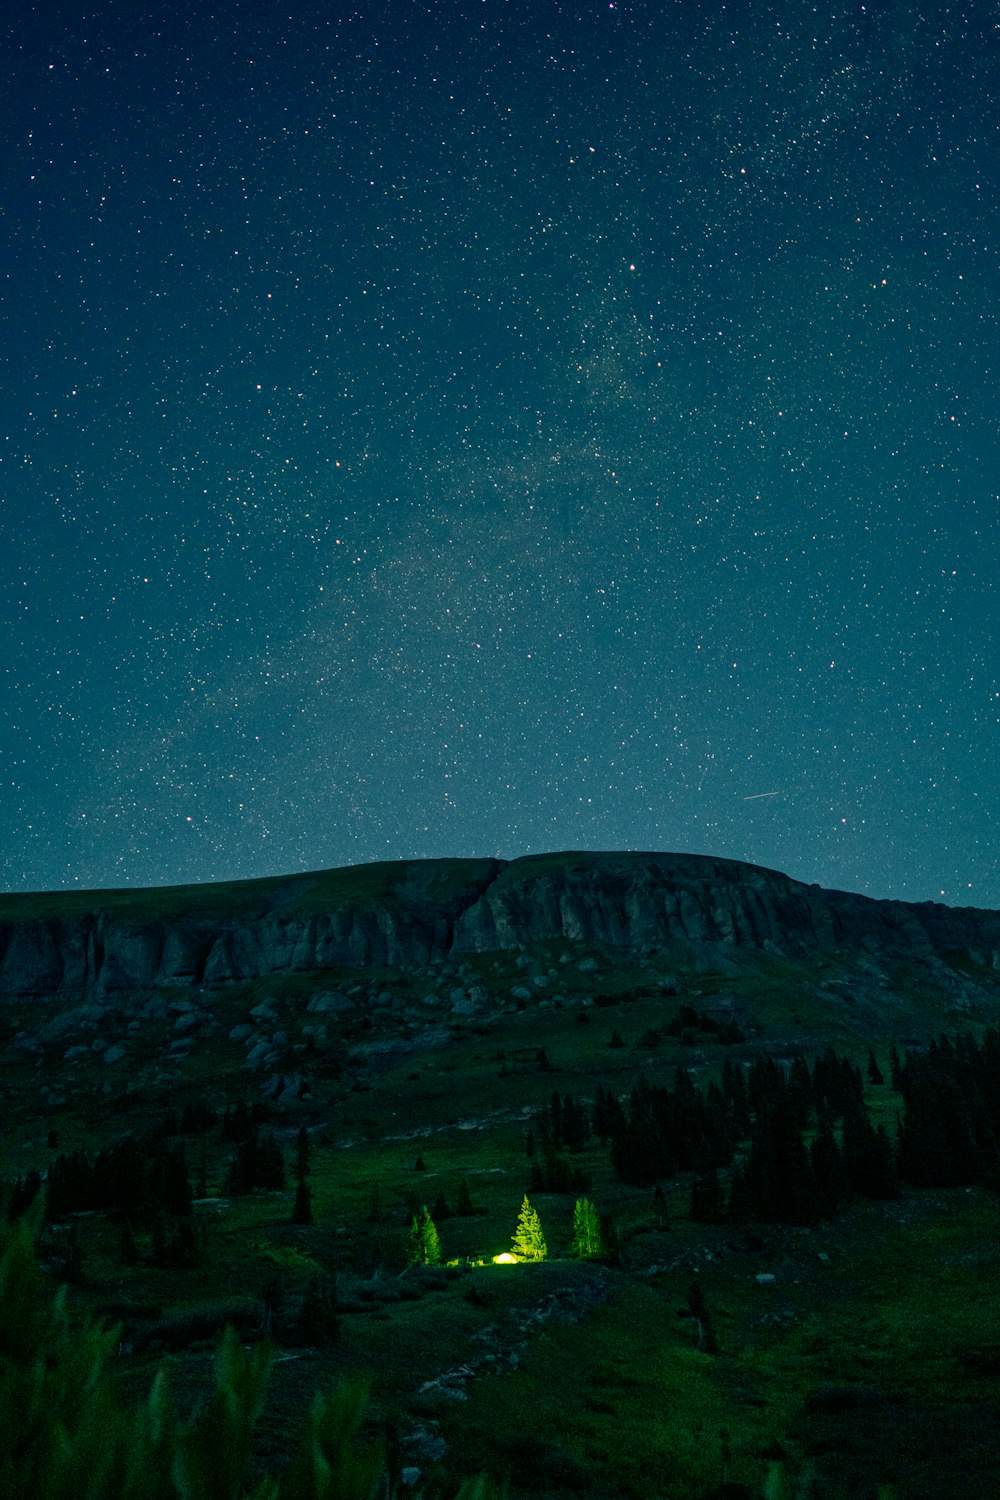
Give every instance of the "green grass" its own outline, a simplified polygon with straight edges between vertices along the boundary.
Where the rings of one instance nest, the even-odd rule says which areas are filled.
[[[815,992],[819,980],[851,976],[845,960],[825,954],[807,963],[765,955],[735,975],[691,975],[680,998],[659,992],[670,961],[596,952],[597,972],[581,974],[573,945],[553,942],[529,951],[526,970],[509,954],[471,954],[443,971],[277,975],[209,997],[219,1030],[156,1082],[173,1019],[148,1024],[116,1072],[94,1056],[64,1065],[59,1043],[41,1068],[0,1046],[0,1083],[6,1102],[0,1176],[44,1168],[54,1153],[45,1140],[55,1127],[61,1150],[95,1149],[123,1130],[155,1126],[167,1110],[206,1096],[220,1107],[260,1088],[228,1030],[264,998],[277,1000],[291,1066],[308,1074],[313,1092],[277,1116],[290,1168],[298,1125],[311,1126],[314,1227],[290,1225],[293,1189],[197,1210],[210,1229],[207,1263],[184,1272],[120,1264],[117,1230],[99,1216],[78,1223],[86,1280],[71,1297],[93,1311],[133,1308],[135,1323],[238,1302],[258,1308],[263,1285],[277,1274],[294,1298],[317,1272],[336,1276],[346,1308],[337,1345],[291,1351],[276,1367],[263,1420],[265,1468],[308,1407],[314,1390],[342,1371],[371,1370],[376,1421],[434,1424],[451,1446],[441,1465],[419,1461],[446,1484],[485,1466],[513,1478],[512,1494],[660,1497],[707,1495],[724,1477],[759,1489],[780,1446],[792,1475],[813,1464],[820,1500],[875,1494],[868,1479],[908,1475],[906,1497],[990,1494],[987,1465],[1000,1457],[978,1430],[997,1403],[991,1349],[1000,1350],[998,1201],[985,1192],[910,1195],[900,1204],[854,1206],[843,1220],[805,1235],[767,1230],[763,1250],[732,1250],[733,1231],[686,1222],[689,1181],[667,1185],[673,1227],[659,1228],[648,1191],[623,1188],[597,1144],[579,1157],[598,1211],[614,1215],[623,1239],[623,1265],[601,1269],[558,1258],[569,1247],[574,1197],[531,1193],[524,1111],[544,1108],[553,1090],[591,1098],[599,1084],[624,1094],[641,1075],[670,1083],[676,1065],[696,1068],[699,1084],[718,1076],[727,1051],[705,1034],[691,1048],[665,1036],[654,1049],[637,1045],[648,1030],[662,1030],[684,1002],[699,1008],[724,992],[752,1017],[753,1034],[727,1054],[745,1061],[799,1038],[824,1047],[832,1014]],[[445,1045],[425,1046],[412,1030],[413,1050],[350,1066],[345,1060],[368,1043],[406,1030],[406,1018],[386,1009],[329,1021],[326,1045],[299,1053],[310,994],[359,983],[417,1002],[428,991],[481,982],[502,999],[497,1013],[461,1022],[420,1010],[420,1023],[444,1032]],[[524,1191],[539,1211],[553,1258],[542,1266],[461,1266],[435,1290],[403,1268],[410,1212],[442,1191],[453,1208],[464,1176],[479,1213],[439,1223],[445,1258],[483,1261],[509,1247]],[[294,902],[418,899],[397,865],[299,879]],[[490,1325],[519,1364],[469,1381],[467,1402],[419,1391],[422,1384],[489,1349],[479,1336]],[[577,1288],[599,1273],[606,1292],[577,1322],[543,1321],[522,1336],[518,1324],[560,1288]],[[675,1317],[695,1276],[702,1282],[724,1351],[717,1359],[696,1352],[690,1322]],[[945,1005],[921,975],[906,971],[908,1028],[936,1030]],[[194,1396],[211,1380],[208,1342],[169,1352],[179,1387]],[[117,1363],[115,1379],[131,1400],[144,1399],[159,1352],[144,1350]],[[864,1067],[871,1044],[888,1079],[889,1024],[870,1035],[861,1024],[834,1043]],[[511,986],[552,967],[557,975],[538,1000],[563,995],[563,1006],[506,1005]],[[823,1386],[865,1388],[872,1412],[824,1407]],[[900,1101],[887,1084],[867,1091],[870,1110],[891,1129]],[[230,1150],[211,1137],[208,1149],[209,1192],[219,1192]],[[40,1081],[66,1088],[66,1107],[48,1116],[38,1110]],[[278,882],[234,884],[234,903],[253,886],[264,909]],[[29,1006],[9,1011],[7,1032],[40,1024]],[[483,878],[483,862],[467,861],[459,882]],[[183,902],[195,889],[140,895]],[[195,1172],[201,1145],[191,1141],[187,1159]],[[926,1434],[939,1433],[942,1457],[932,1452]],[[382,1214],[369,1218],[376,1186]],[[608,1048],[614,1030],[627,1045]]]
[[[262,877],[254,880],[120,890],[7,893],[0,896],[0,921],[18,922],[27,920],[69,918],[101,911],[135,922],[175,920],[181,918],[259,917],[276,908],[310,915],[349,907],[386,904],[404,907],[413,900],[447,904],[473,885],[487,882],[493,862],[469,858],[376,863],[289,876]]]

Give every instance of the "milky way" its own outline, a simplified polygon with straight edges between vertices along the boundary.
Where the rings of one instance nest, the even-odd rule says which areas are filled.
[[[762,863],[803,879],[884,896],[1000,906],[997,562],[1000,36],[985,7],[522,3],[368,6],[94,4],[16,6],[2,24],[4,91],[0,603],[5,643],[0,711],[0,880],[10,889],[216,880],[408,856],[513,855],[559,848],[690,850]]]

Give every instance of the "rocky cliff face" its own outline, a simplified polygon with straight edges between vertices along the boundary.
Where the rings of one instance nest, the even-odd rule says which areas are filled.
[[[451,949],[456,921],[490,883],[502,865],[496,860],[427,860],[238,884],[90,895],[7,897],[0,925],[0,997],[103,998],[170,985],[216,988],[276,973],[399,965],[426,961]]]
[[[798,882],[779,872],[739,862],[695,855],[583,853],[522,858],[506,866],[457,922],[454,943],[457,950],[490,951],[559,938],[599,947],[661,948],[679,944],[772,950],[790,954],[844,948],[927,957],[946,951],[968,949],[1000,950],[1000,912],[878,900]]]
[[[0,918],[0,996],[65,1001],[147,991],[165,985],[217,988],[275,973],[414,964],[463,952],[500,950],[557,940],[607,949],[673,950],[682,957],[752,950],[799,952],[846,949],[935,961],[944,953],[970,950],[1000,968],[1000,912],[881,901],[803,884],[775,871],[733,861],[691,855],[578,853],[530,857],[513,861],[419,861],[236,884],[127,893],[6,897]]]

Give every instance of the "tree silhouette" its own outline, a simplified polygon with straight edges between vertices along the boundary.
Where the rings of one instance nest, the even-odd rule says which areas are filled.
[[[720,1350],[711,1317],[700,1285],[695,1281],[688,1289],[686,1315],[695,1321],[697,1328],[697,1349],[708,1354],[718,1354]]]
[[[692,1185],[689,1217],[692,1221],[702,1223],[723,1223],[726,1217],[725,1194],[716,1169],[713,1169],[696,1177]]]
[[[302,1225],[313,1224],[312,1195],[308,1184],[303,1177],[297,1184],[292,1220],[293,1224]]]

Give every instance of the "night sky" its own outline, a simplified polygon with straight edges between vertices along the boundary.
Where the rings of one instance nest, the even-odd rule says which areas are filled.
[[[412,856],[514,856],[562,848],[683,850],[753,861],[820,884],[906,899],[999,907],[1000,545],[1000,31],[989,3],[867,4],[478,0],[347,4],[21,0],[0,21],[0,368],[0,883],[9,889],[117,886],[229,879]]]

